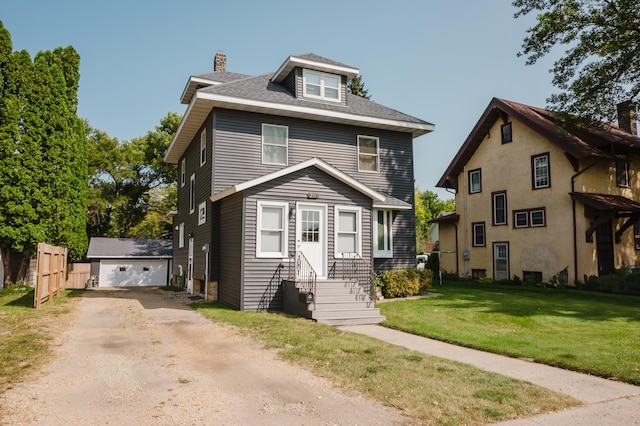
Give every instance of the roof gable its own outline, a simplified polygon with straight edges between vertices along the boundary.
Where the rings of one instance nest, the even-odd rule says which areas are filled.
[[[497,98],[493,98],[436,185],[438,187],[457,189],[458,176],[481,144],[490,128],[505,115],[516,119],[550,141],[564,151],[568,156],[578,159],[591,157],[613,159],[612,146],[628,150],[640,150],[640,139],[613,126],[604,124],[602,128],[584,129],[573,130],[569,131],[562,127],[560,120],[556,118],[553,112],[540,108]]]
[[[312,158],[292,166],[287,167],[260,177],[232,186],[211,196],[210,198],[212,202],[220,200],[236,193],[241,192],[256,186],[309,167],[315,167],[369,197],[376,203],[384,203],[387,197],[383,194],[374,190],[362,183],[318,158]]]

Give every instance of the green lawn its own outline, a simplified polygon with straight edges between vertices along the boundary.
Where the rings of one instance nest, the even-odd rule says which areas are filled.
[[[570,398],[540,387],[459,363],[434,357],[382,342],[367,336],[343,332],[333,327],[282,314],[234,311],[216,303],[197,303],[192,306],[208,318],[235,326],[270,348],[276,349],[283,358],[310,368],[318,375],[329,378],[340,387],[357,390],[387,405],[401,409],[409,418],[410,424],[477,425],[553,411],[580,404]]]
[[[436,286],[431,291],[442,293],[440,297],[379,303],[382,314],[387,317],[386,326],[429,337],[470,347],[513,356],[531,359],[544,363],[636,384],[640,384],[640,298],[565,289],[502,286],[493,284],[482,285],[471,282],[445,282],[442,287]]]

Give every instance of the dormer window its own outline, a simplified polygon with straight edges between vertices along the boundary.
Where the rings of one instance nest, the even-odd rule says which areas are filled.
[[[303,73],[304,83],[304,97],[322,99],[337,102],[341,102],[340,95],[341,91],[340,89],[341,77],[337,75],[318,72],[305,69]]]

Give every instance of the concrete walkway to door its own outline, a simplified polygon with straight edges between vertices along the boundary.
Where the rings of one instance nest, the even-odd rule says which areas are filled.
[[[340,326],[343,330],[370,336],[386,342],[431,355],[472,365],[479,368],[535,384],[573,397],[585,403],[585,405],[564,411],[499,423],[503,426],[555,425],[559,426],[574,425],[614,426],[627,425],[640,425],[640,387],[545,365],[462,347],[376,325]]]

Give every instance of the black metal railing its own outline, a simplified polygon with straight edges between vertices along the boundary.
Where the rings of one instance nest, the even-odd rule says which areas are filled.
[[[317,274],[305,256],[301,251],[297,251],[291,256],[295,257],[289,263],[289,280],[293,280],[296,284],[297,287],[308,294],[310,294],[315,307],[316,288],[317,278]],[[294,266],[292,271],[291,267],[292,263]]]
[[[285,267],[281,262],[276,268],[275,272],[272,276],[270,281],[261,298],[258,308],[259,311],[265,311],[269,310],[277,294],[281,287],[281,270]]]
[[[342,253],[341,264],[342,278],[356,281],[361,287],[371,298],[371,300],[375,302],[377,298],[376,291],[375,279],[377,276],[376,272],[372,269],[370,261],[364,259],[357,253]]]

